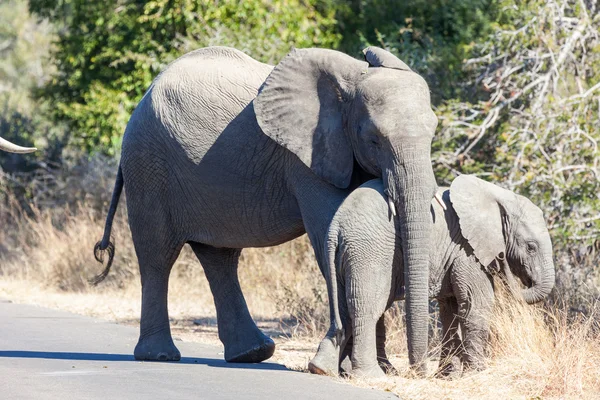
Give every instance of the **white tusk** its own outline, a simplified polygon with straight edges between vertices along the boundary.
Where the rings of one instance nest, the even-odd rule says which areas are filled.
[[[444,201],[441,196],[437,193],[436,192],[435,196],[434,196],[439,205],[441,206],[444,211],[448,210],[447,209],[447,208]]]
[[[396,209],[393,201],[389,196],[388,198],[388,205],[391,212],[394,217],[396,217]]]
[[[0,137],[0,150],[3,150],[8,152],[21,154],[30,153],[35,151],[38,149],[34,148],[24,147],[16,145]]]

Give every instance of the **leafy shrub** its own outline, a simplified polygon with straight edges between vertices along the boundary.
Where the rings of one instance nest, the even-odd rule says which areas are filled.
[[[317,10],[313,1],[287,0],[252,0],[241,2],[234,0],[158,0],[150,1],[124,0],[90,1],[86,0],[30,0],[30,11],[63,25],[52,55],[56,63],[57,73],[38,95],[52,102],[51,116],[54,121],[66,123],[73,134],[71,144],[88,152],[116,153],[127,121],[133,109],[156,75],[171,61],[191,49],[211,45],[226,45],[235,47],[262,61],[274,62],[287,53],[291,47],[334,47],[340,38],[333,30],[335,21],[331,12]]]

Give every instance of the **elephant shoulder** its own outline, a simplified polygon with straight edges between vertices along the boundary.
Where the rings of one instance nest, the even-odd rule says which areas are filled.
[[[146,118],[154,120],[168,131],[168,136],[173,137],[180,141],[196,140],[196,136],[201,135],[207,148],[229,124],[235,118],[249,105],[256,96],[260,87],[272,69],[269,65],[261,63],[237,50],[223,47],[209,47],[189,53],[172,62],[154,81],[141,103],[143,110],[138,112]]]
[[[338,213],[349,214],[349,219],[361,224],[382,224],[389,225],[394,223],[389,217],[389,210],[381,179],[375,179],[365,183],[351,192],[343,202]]]
[[[228,102],[237,103],[242,107],[247,105],[257,94],[259,89],[273,68],[272,66],[259,62],[238,50],[226,47],[206,47],[186,54],[169,64],[165,69],[153,82],[155,97],[159,97],[163,100],[171,100],[176,101],[181,98],[191,101],[203,101],[209,104]]]
[[[351,199],[361,208],[368,209],[372,209],[381,215],[381,210],[388,210],[388,206],[387,199],[384,193],[384,187],[381,179],[373,179],[364,183],[352,192],[349,197]]]

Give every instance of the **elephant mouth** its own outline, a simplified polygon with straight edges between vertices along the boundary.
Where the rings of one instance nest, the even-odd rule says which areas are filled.
[[[514,283],[521,281],[520,282],[525,288],[529,288],[533,287],[534,283],[532,278],[526,273],[523,271],[527,268],[524,266],[520,268],[515,268],[513,264],[507,259],[504,262],[506,263],[508,268],[504,268],[504,274],[508,275],[509,274],[513,275],[519,279],[517,280],[512,279]]]

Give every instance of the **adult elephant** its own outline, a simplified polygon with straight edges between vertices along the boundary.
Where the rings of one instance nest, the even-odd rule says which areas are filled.
[[[142,308],[140,338],[133,355],[140,360],[177,360],[181,357],[171,338],[167,309],[167,293],[169,272],[183,245],[189,243],[205,270],[217,308],[219,336],[225,347],[225,360],[232,362],[258,362],[271,357],[275,344],[253,324],[238,282],[237,267],[242,247],[273,246],[307,233],[315,249],[320,249],[327,229],[328,217],[350,190],[370,176],[383,177],[391,213],[400,215],[407,270],[407,315],[410,361],[418,365],[426,354],[428,309],[428,245],[431,226],[430,203],[437,189],[430,158],[431,141],[437,124],[426,82],[391,53],[371,46],[364,51],[366,63],[336,51],[321,49],[295,49],[275,67],[261,63],[234,49],[219,46],[196,50],[174,61],[157,77],[133,113],[123,137],[121,161],[102,241],[95,248],[96,258],[101,260],[101,250],[110,249],[110,258],[100,280],[108,273],[114,252],[109,233],[122,188],[127,188],[127,209],[142,280]]]
[[[3,150],[7,152],[14,153],[21,153],[19,154],[29,153],[33,152],[37,150],[36,148],[28,147],[22,147],[14,144],[0,137],[0,150]]]

